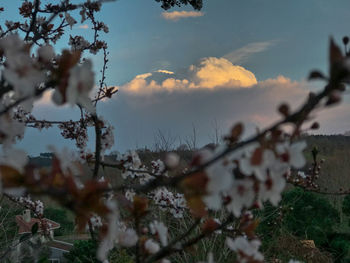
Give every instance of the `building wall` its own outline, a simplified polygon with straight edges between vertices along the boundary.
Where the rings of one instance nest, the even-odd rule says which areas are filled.
[[[67,261],[64,256],[63,254],[66,253],[68,253],[68,251],[66,251],[59,249],[50,247],[50,249],[51,253],[49,258],[52,259],[60,259],[60,263],[64,263],[67,262]]]

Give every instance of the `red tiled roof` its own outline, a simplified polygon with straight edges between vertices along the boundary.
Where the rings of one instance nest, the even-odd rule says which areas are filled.
[[[63,250],[68,251],[66,252],[70,251],[71,248],[72,250],[73,245],[68,243],[55,240],[54,240],[47,242],[47,246],[49,246],[49,247]]]
[[[42,231],[41,230],[41,226],[40,228],[41,223],[39,219],[35,218],[31,218],[31,221],[29,222],[24,221],[23,217],[20,215],[16,215],[16,221],[19,228],[18,234],[31,233],[32,226],[36,223],[40,224],[39,225],[39,228],[38,232]],[[56,222],[46,218],[43,218],[45,219],[41,219],[49,226],[49,230],[59,229],[58,228],[60,227],[60,224]]]

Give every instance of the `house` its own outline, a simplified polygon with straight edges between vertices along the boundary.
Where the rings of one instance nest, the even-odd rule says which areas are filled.
[[[34,252],[33,248],[37,245],[44,244],[49,250],[49,263],[62,263],[66,262],[64,257],[64,253],[68,253],[73,246],[72,244],[60,241],[54,239],[54,230],[60,228],[60,224],[56,222],[46,218],[40,220],[31,216],[31,211],[27,209],[28,210],[24,210],[22,215],[16,215],[16,222],[19,228],[18,233],[20,239],[24,235],[32,233],[32,227],[38,222],[38,231],[39,235],[35,235],[29,239],[26,248],[30,252]],[[43,223],[48,226],[48,229],[50,233],[50,238],[44,236],[39,234],[42,232],[41,224]],[[22,244],[17,247],[16,253],[19,257],[23,253],[23,249]]]

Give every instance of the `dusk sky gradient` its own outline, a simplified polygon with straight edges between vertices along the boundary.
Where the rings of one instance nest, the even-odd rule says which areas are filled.
[[[99,105],[98,112],[115,126],[115,138],[116,144],[113,149],[122,152],[130,148],[152,146],[155,132],[159,129],[183,139],[190,135],[193,123],[197,128],[200,146],[210,142],[214,130],[212,124],[216,121],[222,135],[236,122],[242,121],[246,124],[248,134],[254,132],[256,127],[262,128],[278,118],[276,107],[282,102],[289,102],[294,108],[302,103],[309,91],[316,91],[323,86],[321,82],[312,83],[305,81],[311,69],[319,69],[327,74],[328,68],[328,51],[329,37],[333,36],[340,45],[343,35],[350,35],[350,2],[346,0],[331,1],[327,0],[298,0],[292,1],[270,0],[204,0],[204,7],[199,14],[189,7],[176,8],[166,11],[179,13],[165,13],[154,0],[120,0],[104,5],[98,17],[109,26],[110,32],[101,38],[107,41],[110,51],[106,83],[111,86],[118,86],[120,91],[113,99]],[[350,100],[346,95],[342,105],[318,114],[322,128],[317,133],[335,134],[350,130]],[[70,147],[71,142],[63,140],[56,128],[40,132],[27,128],[24,140],[18,144],[33,155],[46,151],[48,144]],[[48,94],[37,106],[34,111],[35,117],[56,120],[77,119],[79,115],[76,108],[52,106]],[[7,12],[15,19],[19,1],[2,1],[6,11],[0,16],[1,25]],[[69,34],[91,37],[90,25],[77,24]],[[97,74],[103,62],[103,56],[100,52],[96,57],[86,54],[93,59],[95,70]],[[61,41],[56,50],[64,48],[67,41]],[[93,132],[89,148],[93,149]],[[100,76],[96,74],[96,83]]]

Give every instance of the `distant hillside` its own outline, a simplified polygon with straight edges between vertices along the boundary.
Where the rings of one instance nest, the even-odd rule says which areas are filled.
[[[310,167],[312,159],[311,156],[311,150],[315,145],[319,151],[319,157],[325,159],[325,163],[323,165],[319,181],[318,182],[322,189],[327,188],[328,191],[336,191],[340,188],[346,189],[350,188],[350,136],[336,135],[316,135],[305,137],[308,147],[305,153]],[[140,150],[139,155],[143,162],[148,166],[152,160],[164,159],[166,153],[159,153],[146,150]],[[30,163],[42,167],[47,167],[51,165],[52,153],[43,153],[37,157],[30,157]],[[190,162],[193,155],[193,152],[187,150],[183,151],[176,151],[181,157],[183,167]],[[101,173],[108,177],[112,176],[115,180],[119,173],[115,171],[115,169],[106,168],[101,170]],[[110,156],[105,159],[112,163],[116,156]]]
[[[306,139],[308,146],[306,154],[309,160],[311,160],[311,151],[314,146],[318,147],[319,153],[319,157],[325,159],[325,162],[322,166],[321,174],[318,183],[323,188],[327,188],[328,191],[336,191],[340,189],[338,188],[349,189],[350,187],[350,137],[348,136],[337,135],[327,136],[317,135],[319,136],[308,136]]]

